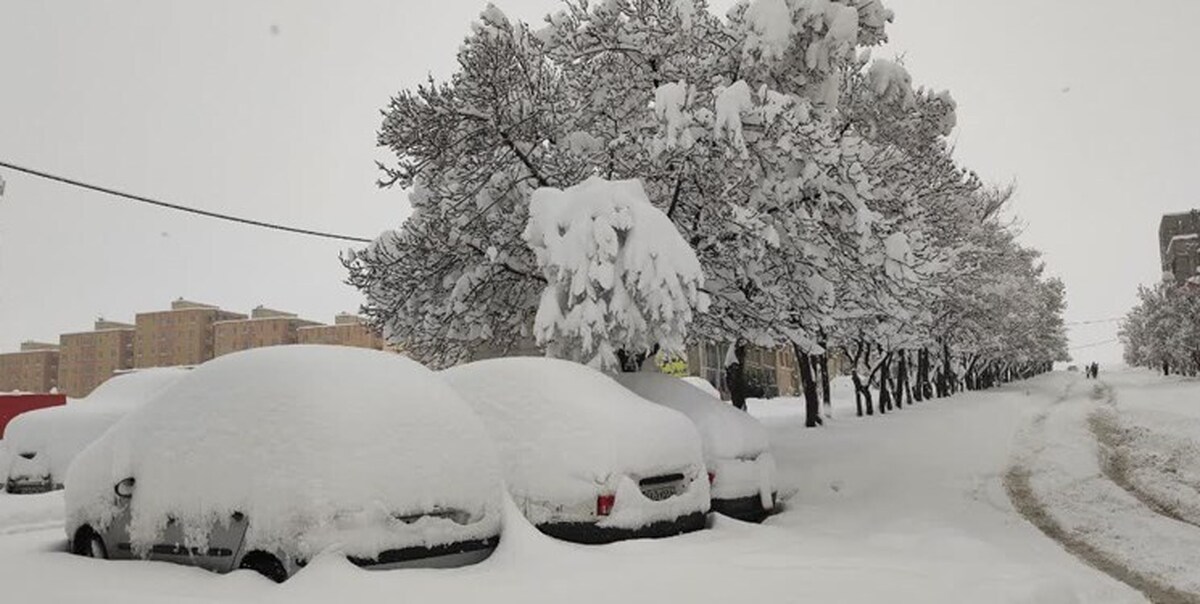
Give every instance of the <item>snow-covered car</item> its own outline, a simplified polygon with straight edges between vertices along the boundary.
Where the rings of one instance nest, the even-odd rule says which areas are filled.
[[[440,372],[483,419],[497,447],[509,492],[526,517],[544,533],[562,539],[585,543],[604,543],[628,538],[669,536],[703,528],[709,505],[709,489],[698,433],[685,416],[640,398],[604,374],[580,364],[547,358],[496,358],[450,368]]]
[[[460,566],[486,558],[499,542],[503,490],[497,458],[481,420],[436,373],[398,354],[349,347],[293,345],[255,349],[223,356],[203,364],[147,405],[135,410],[77,457],[66,476],[66,533],[73,553],[102,558],[142,558],[194,565],[217,572],[249,568],[277,581],[287,579],[321,551],[338,550],[355,564],[370,569]]]
[[[5,429],[4,437],[10,451],[8,463],[0,467],[5,473],[7,490],[11,493],[39,493],[61,488],[67,468],[76,455],[128,413],[140,406],[174,383],[189,371],[181,366],[138,370],[117,375],[104,382],[85,398],[68,401],[67,405],[34,410],[17,415]]]
[[[0,440],[0,468],[7,468],[9,465],[9,456],[6,445],[3,440]],[[0,482],[0,491],[5,491],[7,488],[7,480]]]
[[[770,451],[769,438],[765,427],[754,418],[681,379],[660,373],[641,372],[618,374],[617,381],[641,397],[684,414],[694,423],[700,435],[711,488],[712,510],[728,516],[755,522],[763,520],[774,509],[777,497],[775,461]]]

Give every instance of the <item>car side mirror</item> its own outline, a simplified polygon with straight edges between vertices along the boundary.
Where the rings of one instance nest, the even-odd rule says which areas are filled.
[[[131,477],[118,482],[114,487],[114,491],[117,496],[123,498],[130,498],[133,494],[135,479]]]

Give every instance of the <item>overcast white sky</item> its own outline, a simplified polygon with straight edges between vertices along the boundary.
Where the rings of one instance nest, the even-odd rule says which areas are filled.
[[[398,224],[408,210],[401,191],[376,189],[374,133],[388,96],[432,74],[444,78],[454,66],[454,52],[484,3],[471,0],[364,2],[41,2],[0,0],[0,159],[120,189],[246,217],[367,237]],[[1194,173],[1200,160],[1200,81],[1192,74],[1200,7],[1196,0],[1007,0],[884,0],[896,13],[889,46],[875,56],[903,55],[917,82],[951,90],[959,104],[958,155],[987,179],[1019,184],[1014,210],[1026,226],[1022,241],[1044,251],[1050,272],[1064,278],[1068,289],[1067,321],[1119,318],[1132,304],[1136,285],[1159,279],[1156,229],[1161,213],[1200,207],[1200,186]],[[259,303],[329,322],[337,311],[357,309],[361,297],[344,280],[337,254],[344,244],[192,217],[53,184],[0,169],[8,187],[0,202],[0,350],[13,350],[25,339],[56,341],[59,333],[86,330],[97,316],[132,321],[134,312],[162,308],[180,296],[245,312]],[[556,0],[498,0],[511,17],[534,21],[556,6]],[[1116,323],[1072,328],[1073,347],[1115,338]],[[1117,343],[1077,351],[1079,361],[1119,359]]]

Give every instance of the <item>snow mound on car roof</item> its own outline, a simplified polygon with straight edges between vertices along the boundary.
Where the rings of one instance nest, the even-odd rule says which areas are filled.
[[[684,414],[696,425],[702,440],[706,460],[741,458],[753,458],[769,449],[769,438],[766,430],[758,421],[727,403],[722,402],[682,379],[660,373],[641,372],[619,374],[615,379],[622,385],[644,398]]]
[[[595,500],[597,485],[623,474],[641,478],[700,467],[702,460],[699,437],[690,422],[680,414],[642,399],[603,373],[577,363],[549,358],[499,358],[479,361],[441,371],[447,380],[485,420],[501,455],[508,487],[514,496],[561,502]]]
[[[350,555],[373,555],[392,547],[427,545],[492,536],[500,529],[499,471],[485,429],[466,404],[430,370],[400,355],[350,347],[293,345],[258,349],[223,356],[201,365],[156,400],[131,413],[75,460],[68,473],[66,487],[68,534],[89,518],[103,521],[111,506],[114,484],[130,476],[136,479],[130,532],[135,549],[149,547],[170,517],[201,538],[205,528],[239,511],[249,518],[246,547],[311,555],[334,544]],[[481,521],[463,526],[447,520],[402,524],[395,517],[452,509],[464,511]],[[382,523],[395,531],[361,530]]]
[[[55,481],[61,484],[72,459],[132,409],[137,408],[170,386],[187,373],[186,369],[173,367],[145,369],[115,376],[104,382],[85,398],[72,400],[65,406],[58,406],[30,411],[16,416],[5,430],[5,439],[13,452],[31,452],[37,455],[31,460],[12,458],[12,467],[0,466],[12,474],[26,473],[39,474],[49,472]]]
[[[700,389],[707,394],[719,400],[721,399],[720,392],[707,380],[703,378],[695,376],[686,376],[680,379],[695,387]]]

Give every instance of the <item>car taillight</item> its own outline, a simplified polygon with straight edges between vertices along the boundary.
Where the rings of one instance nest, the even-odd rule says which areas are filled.
[[[710,486],[714,483],[716,475],[714,471],[708,471],[707,473],[708,479]]]
[[[607,495],[601,495],[597,497],[596,506],[596,514],[602,516],[606,516],[610,514],[615,504],[615,495],[611,494]]]

